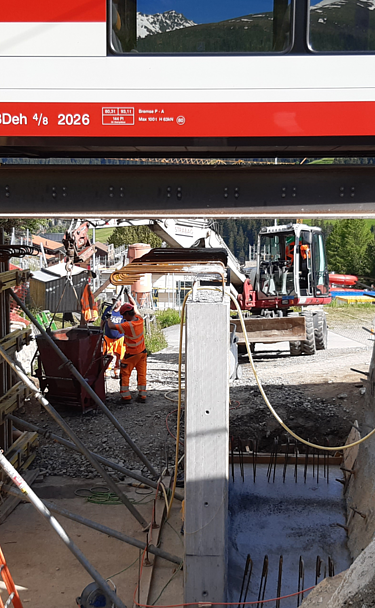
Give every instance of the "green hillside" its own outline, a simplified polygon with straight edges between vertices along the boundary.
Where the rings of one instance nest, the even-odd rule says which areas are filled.
[[[109,227],[107,228],[102,228],[96,229],[96,241],[98,241],[105,244],[107,243],[109,237],[111,236],[115,229],[114,227]],[[90,240],[92,240],[93,234],[93,232],[91,228],[88,232]]]

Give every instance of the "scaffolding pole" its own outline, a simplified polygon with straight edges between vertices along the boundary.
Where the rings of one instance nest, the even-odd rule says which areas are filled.
[[[6,419],[12,421],[16,428],[23,429],[30,431],[36,432],[47,439],[50,439],[62,445],[79,453],[81,453],[75,444],[57,435],[32,423],[23,420],[11,414],[7,414]],[[149,479],[112,461],[93,452],[89,452],[93,457],[102,464],[147,486],[156,490],[160,487],[160,483]],[[174,498],[182,502],[184,499],[183,495],[176,492]],[[170,491],[170,490],[166,488],[167,495]]]
[[[22,493],[31,503],[34,507],[48,522],[68,548],[98,585],[103,592],[112,602],[116,608],[127,608],[124,604],[102,576],[96,570],[87,559],[84,555],[67,534],[64,529],[30,487],[17,471],[0,451],[0,466]]]
[[[148,525],[146,521],[113,480],[88,450],[84,444],[48,401],[24,372],[17,363],[16,364],[0,346],[0,354],[22,381],[33,393],[44,408],[51,416],[74,443],[79,450],[87,459],[108,485],[108,486],[118,497],[145,530]]]
[[[148,552],[156,556],[164,559],[168,561],[179,565],[183,560],[179,557],[171,554],[150,544],[147,544],[133,537],[128,536],[118,531],[103,525],[59,507],[48,501],[43,501],[43,503],[50,512],[55,513],[109,536],[142,550],[147,549]],[[5,486],[4,491],[24,501],[25,496],[17,490],[11,487]]]
[[[92,388],[74,366],[72,362],[67,358],[57,345],[56,343],[40,324],[31,312],[27,308],[14,292],[13,290],[9,289],[8,292],[17,303],[23,311],[30,319],[35,326],[48,342],[52,348],[60,358],[73,376],[77,379],[80,384],[98,406],[102,410],[132,449],[155,478],[158,478],[159,476],[155,469],[138,447],[133,441],[119,422],[98,396]]]

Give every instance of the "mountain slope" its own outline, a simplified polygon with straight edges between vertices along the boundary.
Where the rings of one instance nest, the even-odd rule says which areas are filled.
[[[138,38],[137,50],[141,52],[162,52],[175,53],[184,52],[188,53],[203,52],[271,52],[273,44],[273,13],[256,14],[244,15],[237,18],[215,23],[195,24],[189,23],[189,27],[174,28],[149,36]]]
[[[314,50],[323,51],[366,51],[375,49],[375,0],[323,0],[310,9],[310,41]]]
[[[282,31],[275,46],[273,35],[273,13],[254,14],[244,15],[237,18],[215,23],[197,24],[174,10],[152,15],[138,14],[138,43],[137,48],[139,52],[184,53],[214,53],[218,52],[229,53],[251,52],[262,53],[272,52],[275,48],[279,51],[287,49],[289,44],[289,15],[285,15]],[[375,0],[322,0],[310,9],[310,44],[314,50],[326,52],[349,51],[375,51]]]
[[[196,25],[196,23],[188,19],[183,15],[172,10],[163,13],[159,13],[148,15],[138,12],[137,15],[137,34],[138,38],[144,38],[150,35],[163,33]]]
[[[333,8],[339,8],[347,4],[348,0],[322,0],[312,8],[312,11],[319,10],[324,7]],[[375,10],[375,0],[359,0],[356,4],[361,7],[366,8],[369,10]],[[353,0],[348,1],[353,5]]]

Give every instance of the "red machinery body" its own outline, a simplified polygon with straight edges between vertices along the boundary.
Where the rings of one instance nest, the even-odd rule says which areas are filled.
[[[327,349],[328,332],[326,318],[323,305],[331,302],[323,234],[320,228],[299,223],[280,226],[263,227],[258,236],[256,266],[241,269],[246,276],[242,293],[237,296],[242,309],[249,311],[250,315],[245,320],[245,327],[248,341],[254,350],[256,343],[289,342],[291,356],[314,355],[317,350]],[[235,320],[238,348],[244,352],[247,347],[242,325],[239,320]]]
[[[254,289],[249,279],[245,280],[243,288],[243,293],[238,295],[238,301],[242,310],[248,310],[250,311],[254,309],[267,310],[282,310],[287,311],[290,307],[299,306],[324,305],[330,303],[332,299],[330,294],[324,297],[307,297],[302,298],[296,297],[288,299],[287,301],[281,297],[262,299],[258,299],[257,291]]]

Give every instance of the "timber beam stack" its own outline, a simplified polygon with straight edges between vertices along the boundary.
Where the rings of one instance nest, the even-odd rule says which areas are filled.
[[[18,286],[23,283],[27,282],[31,275],[30,270],[22,270],[17,269],[13,270],[9,270],[0,273],[0,293]]]
[[[38,437],[36,432],[16,432],[11,421],[7,419],[7,415],[23,405],[29,394],[29,390],[17,378],[6,362],[0,358],[0,447],[9,461],[24,475],[26,470],[35,458]],[[29,344],[31,339],[31,328],[21,329],[10,331],[10,299],[8,290],[27,282],[30,277],[30,270],[9,270],[8,262],[0,261],[0,346],[12,357],[24,347]],[[1,492],[1,481],[4,481],[0,475],[0,525],[15,507],[19,501]],[[26,475],[30,483],[37,473],[32,471]],[[3,238],[0,233],[0,244]]]

